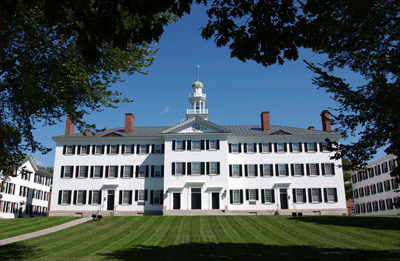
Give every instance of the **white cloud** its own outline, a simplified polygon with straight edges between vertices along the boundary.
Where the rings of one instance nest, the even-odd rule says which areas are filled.
[[[166,113],[170,110],[170,106],[168,106],[159,114],[161,115]]]

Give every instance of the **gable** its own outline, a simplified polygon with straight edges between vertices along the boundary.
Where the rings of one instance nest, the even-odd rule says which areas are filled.
[[[123,136],[114,132],[101,136],[104,137],[121,137]]]
[[[292,135],[290,133],[280,130],[277,131],[270,134],[271,135]]]
[[[193,117],[189,119],[171,127],[163,131],[162,134],[190,134],[211,133],[230,133],[231,131],[225,128],[211,122],[198,117]]]

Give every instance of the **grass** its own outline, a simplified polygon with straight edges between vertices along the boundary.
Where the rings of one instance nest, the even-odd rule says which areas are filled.
[[[282,216],[206,216],[184,217],[143,216],[141,217],[106,217],[99,221],[91,221],[54,233],[0,247],[0,259],[5,260],[163,260],[301,260],[400,260],[400,217],[367,217],[331,216],[305,217],[298,219]]]
[[[74,220],[77,218],[71,217],[44,217],[40,218],[33,218],[11,219],[0,219],[0,240],[36,231],[41,230]],[[0,257],[1,259],[1,254]]]

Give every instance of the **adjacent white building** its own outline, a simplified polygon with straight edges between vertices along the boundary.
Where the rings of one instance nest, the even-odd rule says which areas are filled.
[[[331,131],[328,111],[322,112],[323,131],[319,130],[270,125],[269,112],[261,112],[261,124],[249,125],[221,126],[210,121],[208,111],[205,107],[206,95],[202,92],[203,84],[197,80],[192,86],[193,92],[188,99],[192,107],[186,111],[186,120],[170,127],[134,127],[134,116],[128,112],[125,116],[125,127],[108,129],[95,135],[88,133],[74,133],[74,127],[68,117],[65,135],[53,137],[56,147],[54,171],[53,195],[51,203],[50,216],[66,215],[87,216],[97,212],[106,215],[129,215],[152,214],[177,215],[271,214],[291,214],[291,212],[301,212],[305,214],[346,214],[346,206],[341,162],[329,159],[333,155],[322,147],[326,138],[339,142],[341,135]]]
[[[47,216],[49,208],[49,204],[52,179],[52,174],[42,170],[39,170],[32,156],[27,156],[23,162],[22,161],[16,170],[17,177],[12,177],[0,175],[0,180],[3,188],[0,192],[0,218],[15,218],[28,217]]]
[[[400,206],[395,204],[400,202],[399,186],[394,177],[391,177],[390,172],[397,166],[396,157],[395,155],[390,154],[369,163],[365,170],[352,174],[352,184],[355,209],[355,215],[396,215],[400,214]]]

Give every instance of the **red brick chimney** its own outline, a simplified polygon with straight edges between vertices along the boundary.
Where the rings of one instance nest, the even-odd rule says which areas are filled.
[[[331,132],[331,125],[330,118],[330,114],[328,110],[324,110],[321,114],[322,123],[323,131]]]
[[[261,113],[261,126],[263,131],[269,131],[270,129],[270,123],[269,116],[269,112],[265,112],[265,111]]]
[[[314,130],[315,129],[314,126],[310,126],[309,125],[308,130]]]
[[[66,124],[65,135],[69,135],[74,133],[74,124],[71,119],[69,115],[67,115]]]
[[[125,132],[129,132],[133,131],[134,127],[134,117],[132,113],[126,113],[125,116]]]

